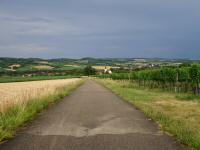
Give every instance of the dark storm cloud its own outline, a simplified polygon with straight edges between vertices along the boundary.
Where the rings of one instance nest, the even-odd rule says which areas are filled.
[[[198,39],[200,38],[200,8],[200,1],[194,0],[187,1],[185,0],[170,0],[166,1],[158,0],[86,0],[60,0],[56,1],[52,0],[36,0],[32,1],[28,0],[18,0],[12,1],[2,0],[0,3],[0,56],[35,57],[84,57],[88,56],[101,57],[156,57],[179,58],[200,58],[200,43]]]
[[[14,16],[10,15],[12,16],[6,15],[0,15],[1,20],[5,21],[16,22],[23,22],[28,23],[43,22],[47,23],[51,22],[51,20],[47,18],[37,17],[18,17]]]

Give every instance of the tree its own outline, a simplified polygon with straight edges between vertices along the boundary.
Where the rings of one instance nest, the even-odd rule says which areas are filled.
[[[88,76],[96,74],[96,70],[89,65],[85,67],[84,70],[84,74]]]

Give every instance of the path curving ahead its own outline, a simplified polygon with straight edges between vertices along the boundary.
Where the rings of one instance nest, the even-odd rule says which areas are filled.
[[[38,118],[29,125],[14,138],[0,145],[0,150],[181,150],[185,148],[176,142],[173,138],[166,135],[161,132],[156,124],[146,118],[141,112],[122,100],[117,96],[105,88],[91,80],[87,80],[85,83],[69,96],[59,103],[48,110],[40,114]]]

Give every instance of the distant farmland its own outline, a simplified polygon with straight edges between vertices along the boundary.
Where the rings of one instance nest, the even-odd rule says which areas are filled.
[[[98,70],[111,69],[113,67],[111,66],[92,66],[94,69]]]

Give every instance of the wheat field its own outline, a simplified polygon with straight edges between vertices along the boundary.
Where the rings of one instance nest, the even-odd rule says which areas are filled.
[[[38,81],[24,82],[4,83],[0,83],[0,112],[4,112],[5,111],[12,106],[17,104],[21,105],[25,104],[30,100],[36,99],[40,97],[49,95],[54,93],[59,88],[61,88],[77,82],[81,80],[82,79],[75,78],[74,79],[70,79],[50,80]]]
[[[98,70],[111,69],[113,67],[111,66],[92,66],[94,69]]]

